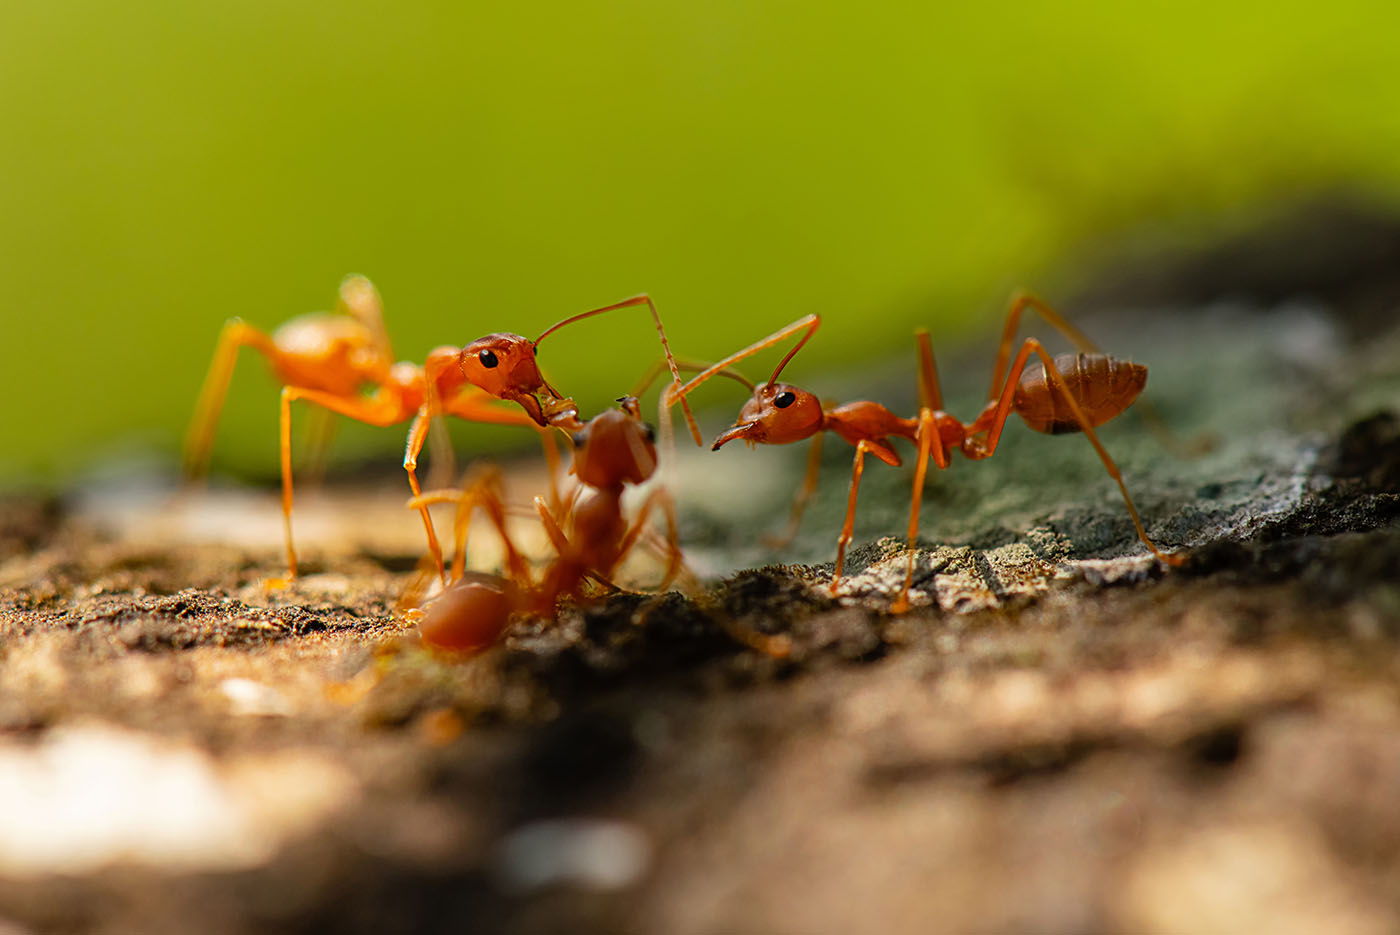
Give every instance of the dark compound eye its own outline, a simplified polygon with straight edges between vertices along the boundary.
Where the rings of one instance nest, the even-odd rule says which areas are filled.
[[[482,350],[478,356],[480,361],[483,366],[489,369],[494,368],[498,366],[498,359],[492,350]]]
[[[581,448],[587,444],[588,436],[586,430],[572,434],[571,439],[576,448]]]
[[[642,423],[642,431],[644,439],[649,443],[655,443],[655,429],[650,423]]]
[[[794,393],[790,391],[784,391],[776,396],[773,403],[779,408],[786,408],[794,403],[796,398]]]

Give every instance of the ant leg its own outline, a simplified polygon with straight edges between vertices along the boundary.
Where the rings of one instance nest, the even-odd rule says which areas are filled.
[[[933,411],[943,410],[943,403],[937,370],[930,337],[927,329],[916,329],[916,338],[919,348],[919,379],[918,386],[921,408]]]
[[[930,335],[925,329],[917,329],[916,334],[920,363],[919,386],[921,402],[918,432],[918,454],[911,498],[911,508],[907,540],[909,553],[905,579],[900,595],[891,607],[893,612],[901,613],[908,610],[908,592],[912,584],[921,501],[929,456],[931,451],[936,465],[942,470],[949,466],[949,454],[940,438],[934,412],[942,409],[942,400]]]
[[[481,507],[501,538],[506,554],[506,567],[510,575],[527,588],[532,587],[528,567],[507,530],[505,505],[501,489],[501,474],[499,468],[491,466],[481,470],[481,476],[464,488],[454,527],[455,548],[453,565],[455,576],[460,578],[465,569],[466,548],[471,509],[476,506]]]
[[[762,543],[769,548],[778,549],[784,548],[792,542],[798,530],[806,507],[816,488],[821,462],[821,456],[824,433],[819,431],[812,438],[803,482],[793,500],[788,525],[780,535],[762,537]]]
[[[613,567],[607,570],[608,575],[619,565],[647,531],[647,523],[654,506],[659,503],[666,522],[665,548],[667,557],[665,576],[656,588],[657,592],[665,592],[685,567],[683,554],[679,544],[679,537],[673,501],[668,490],[659,487],[650,492],[639,509],[629,529],[620,542]]]
[[[457,475],[456,464],[456,456],[446,421],[440,414],[431,420],[426,444],[429,454],[430,470],[425,482],[431,487],[438,487],[452,484]]]
[[[275,579],[268,584],[273,587],[282,587],[297,575],[296,555],[293,542],[291,518],[293,498],[291,451],[291,425],[290,404],[299,399],[308,401],[343,416],[375,426],[389,426],[406,418],[401,400],[395,397],[346,398],[322,391],[296,386],[284,386],[281,391],[279,437],[282,480],[282,504],[284,516],[284,536],[288,568],[287,579]]]
[[[849,494],[847,512],[841,533],[838,539],[838,546],[830,592],[835,595],[842,574],[846,549],[853,536],[853,527],[859,486],[863,470],[864,455],[872,448],[867,440],[861,439],[856,448],[853,465],[853,471]]]
[[[560,501],[558,483],[559,453],[553,437],[553,429],[540,426],[530,415],[515,408],[498,405],[496,398],[474,387],[468,387],[441,403],[443,412],[461,419],[486,424],[515,425],[532,428],[539,433],[543,452],[549,473],[551,506],[558,510]]]
[[[1100,353],[1098,346],[1081,331],[1041,299],[1028,291],[1022,290],[1014,294],[1006,319],[994,367],[988,399],[996,399],[1002,384],[1002,379],[1022,314],[1028,308],[1035,310],[1053,328],[1062,334],[1079,350],[1086,353]]]
[[[558,521],[543,498],[536,496],[534,500],[536,510],[542,522],[546,532],[558,554],[562,557],[570,551],[570,544]]]
[[[502,540],[506,555],[506,569],[511,578],[521,583],[527,588],[532,586],[527,563],[514,543],[507,528],[507,512],[501,488],[501,474],[498,467],[490,465],[478,468],[466,479],[460,490],[432,491],[411,498],[407,504],[410,509],[422,509],[437,503],[455,502],[457,506],[454,516],[454,556],[452,566],[452,580],[460,579],[465,571],[465,559],[472,511],[478,507],[482,509]]]
[[[187,433],[184,448],[184,473],[187,478],[199,478],[206,472],[213,444],[215,431],[240,347],[251,346],[275,365],[281,352],[270,336],[234,317],[224,325],[197,401],[194,418]]]
[[[557,513],[562,509],[562,503],[560,495],[559,482],[561,459],[554,432],[546,429],[540,429],[539,434],[548,476],[548,497],[551,510]]]
[[[1079,329],[1037,296],[1026,291],[1020,291],[1013,298],[1006,320],[993,371],[989,399],[996,399],[1022,312],[1028,308],[1037,311],[1045,321],[1069,340],[1079,351],[1087,353],[1101,353],[1100,348]],[[1135,410],[1162,447],[1176,458],[1191,459],[1208,452],[1216,446],[1218,438],[1208,430],[1188,439],[1182,439],[1167,426],[1150,399],[1143,398],[1136,401]]]
[[[486,424],[512,425],[539,428],[539,423],[529,415],[511,407],[496,405],[498,399],[473,386],[440,401],[441,412],[464,420]]]
[[[534,421],[519,411],[489,404],[492,398],[472,387],[472,391],[457,394],[439,404],[442,412],[465,420],[489,424],[526,425],[537,428]],[[408,435],[403,465],[408,477],[410,487],[415,497],[422,495],[416,472],[418,457],[428,437],[434,413],[428,404],[420,408]],[[428,509],[424,506],[419,509],[424,526],[429,549],[439,576],[446,583],[442,553]],[[443,445],[447,451],[451,451],[450,444]]]
[[[418,499],[423,495],[416,472],[417,459],[427,437],[433,416],[425,408],[420,408],[415,416],[407,437],[403,464],[413,496]],[[420,504],[417,508],[424,527],[428,547],[435,570],[442,584],[446,586],[448,579],[444,568],[443,553],[433,523],[431,515],[426,504]],[[454,570],[460,575],[455,566],[460,553],[455,553],[454,558]]]
[[[1098,454],[1107,471],[1119,488],[1136,529],[1139,538],[1158,559],[1171,566],[1181,566],[1186,559],[1178,553],[1163,553],[1148,536],[1118,468],[1099,440],[1096,433],[1051,357],[1037,339],[1027,338],[1013,363],[992,420],[988,426],[988,435],[984,449],[977,453],[978,458],[990,457],[996,448],[1003,428],[1011,409],[1015,390],[1023,371],[1032,353],[1039,357],[1049,378],[1064,399],[1077,423]],[[984,420],[980,416],[974,428]]]
[[[326,472],[328,456],[337,428],[336,418],[332,413],[318,408],[309,411],[303,435],[305,452],[300,470],[308,484],[316,486],[322,483]]]
[[[931,452],[935,463],[941,470],[949,467],[949,456],[940,438],[933,410],[926,407],[920,409],[918,435],[918,454],[912,489],[910,515],[907,538],[908,555],[905,579],[899,596],[891,607],[893,613],[903,613],[909,609],[908,593],[912,584],[923,487],[926,476],[929,457]]]
[[[396,360],[383,318],[383,301],[377,289],[367,277],[353,274],[346,277],[339,286],[337,311],[355,319],[370,332],[375,349],[382,360],[389,362]]]

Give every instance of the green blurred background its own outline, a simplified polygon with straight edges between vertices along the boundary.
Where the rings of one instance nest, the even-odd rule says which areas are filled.
[[[796,379],[906,345],[913,324],[929,325],[944,344],[990,332],[1011,288],[1028,283],[1051,295],[1071,287],[1101,245],[1147,229],[1194,241],[1312,192],[1346,188],[1384,205],[1400,196],[1400,7],[1393,0],[1249,3],[836,4],[825,2],[370,3],[9,0],[0,9],[0,234],[5,357],[0,477],[58,484],[116,452],[152,449],[174,455],[222,321],[235,314],[269,330],[293,315],[330,307],[343,274],[362,271],[380,286],[400,357],[500,329],[535,334],[557,318],[645,290],[658,299],[678,352],[714,358],[807,311],[825,313],[828,325],[790,373]],[[657,353],[644,317],[626,312],[544,345],[545,372],[591,411],[619,394]],[[262,474],[275,470],[276,393],[264,366],[249,354],[236,377],[214,456],[220,468]],[[337,457],[399,449],[403,432],[362,428],[340,435]]]

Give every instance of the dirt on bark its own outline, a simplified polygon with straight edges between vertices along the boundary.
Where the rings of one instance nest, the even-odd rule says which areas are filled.
[[[737,451],[680,464],[684,536],[696,566],[717,576],[694,594],[627,594],[561,609],[557,621],[519,621],[500,647],[466,662],[427,653],[395,607],[419,555],[397,482],[332,486],[298,505],[308,573],[283,592],[261,584],[280,570],[274,495],[228,489],[205,497],[126,485],[55,499],[12,496],[0,517],[0,929],[53,932],[811,931],[1048,930],[1386,932],[1400,925],[1400,375],[1397,333],[1382,328],[1357,341],[1326,307],[1213,306],[1100,323],[1153,365],[1152,393],[1173,428],[1217,437],[1212,453],[1189,461],[1168,457],[1139,423],[1104,433],[1155,539],[1189,556],[1174,570],[1145,557],[1112,484],[1084,442],[1019,433],[996,458],[930,480],[912,612],[892,616],[887,603],[904,572],[908,471],[870,471],[847,582],[834,597],[826,586],[850,453],[829,445],[829,475],[786,564],[746,569],[765,554],[754,529],[779,526],[801,455],[772,455],[759,472]],[[951,360],[946,379],[980,386],[977,364]],[[786,658],[754,651],[757,635],[788,638]],[[724,500],[709,490],[759,487]]]

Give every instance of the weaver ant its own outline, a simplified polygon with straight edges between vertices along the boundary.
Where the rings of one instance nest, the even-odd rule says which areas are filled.
[[[282,384],[279,434],[285,545],[289,580],[298,574],[291,522],[293,499],[290,426],[290,404],[304,399],[336,414],[379,427],[411,420],[403,463],[414,497],[421,495],[416,464],[435,416],[447,415],[476,422],[569,430],[580,426],[574,401],[559,396],[541,375],[534,358],[542,338],[565,325],[611,310],[642,304],[649,306],[669,359],[670,354],[656,308],[648,296],[640,296],[574,316],[553,325],[533,342],[513,334],[495,333],[463,347],[444,345],[430,351],[423,366],[395,360],[384,324],[380,295],[367,278],[351,275],[341,285],[338,312],[297,317],[269,335],[235,318],[225,324],[203,386],[185,445],[186,476],[200,476],[207,467],[215,430],[240,347],[250,346],[266,357]],[[444,576],[441,548],[426,505],[418,508],[436,570]],[[545,452],[553,478],[557,451],[546,439]],[[494,405],[496,399],[516,402],[524,414]]]
[[[839,537],[831,590],[836,593],[848,544],[852,538],[857,496],[867,452],[895,467],[902,463],[891,438],[904,437],[917,447],[908,533],[908,562],[901,592],[891,608],[897,613],[908,609],[923,486],[930,457],[941,470],[949,466],[954,449],[973,461],[994,455],[1009,414],[1014,411],[1033,429],[1048,435],[1083,431],[1118,486],[1141,541],[1162,562],[1175,566],[1185,561],[1179,554],[1161,552],[1148,536],[1116,465],[1093,430],[1126,410],[1146,386],[1147,367],[1104,355],[1084,334],[1036,296],[1020,293],[1011,302],[992,374],[989,402],[972,422],[966,424],[944,411],[929,332],[918,329],[920,406],[917,416],[904,419],[872,400],[825,407],[814,394],[790,384],[777,382],[782,370],[818,329],[821,317],[809,314],[706,369],[683,385],[666,389],[663,406],[679,401],[719,371],[800,332],[798,343],[782,358],[767,381],[756,387],[733,426],[714,439],[712,451],[736,439],[752,444],[784,444],[814,438],[807,474],[794,504],[789,536],[795,531],[803,506],[815,488],[822,432],[834,432],[856,448],[845,520]],[[1008,369],[1012,344],[1024,310],[1031,309],[1079,348],[1079,353],[1051,357],[1037,339],[1027,337]]]
[[[644,533],[651,512],[659,502],[666,519],[668,563],[660,587],[663,591],[683,568],[673,506],[666,489],[659,487],[648,494],[630,525],[622,513],[621,498],[627,486],[643,484],[657,471],[654,429],[642,421],[637,398],[627,395],[618,400],[620,405],[591,419],[571,435],[575,449],[572,469],[580,485],[561,516],[556,516],[543,498],[535,497],[536,510],[556,552],[537,583],[508,532],[498,469],[488,469],[459,491],[429,492],[408,502],[414,509],[441,502],[457,503],[451,584],[425,604],[419,627],[425,644],[461,653],[484,650],[498,639],[514,613],[552,616],[559,598],[584,596],[584,584],[590,580],[617,591],[611,576]],[[480,506],[505,544],[507,573],[503,576],[464,571],[466,540],[472,511]]]

